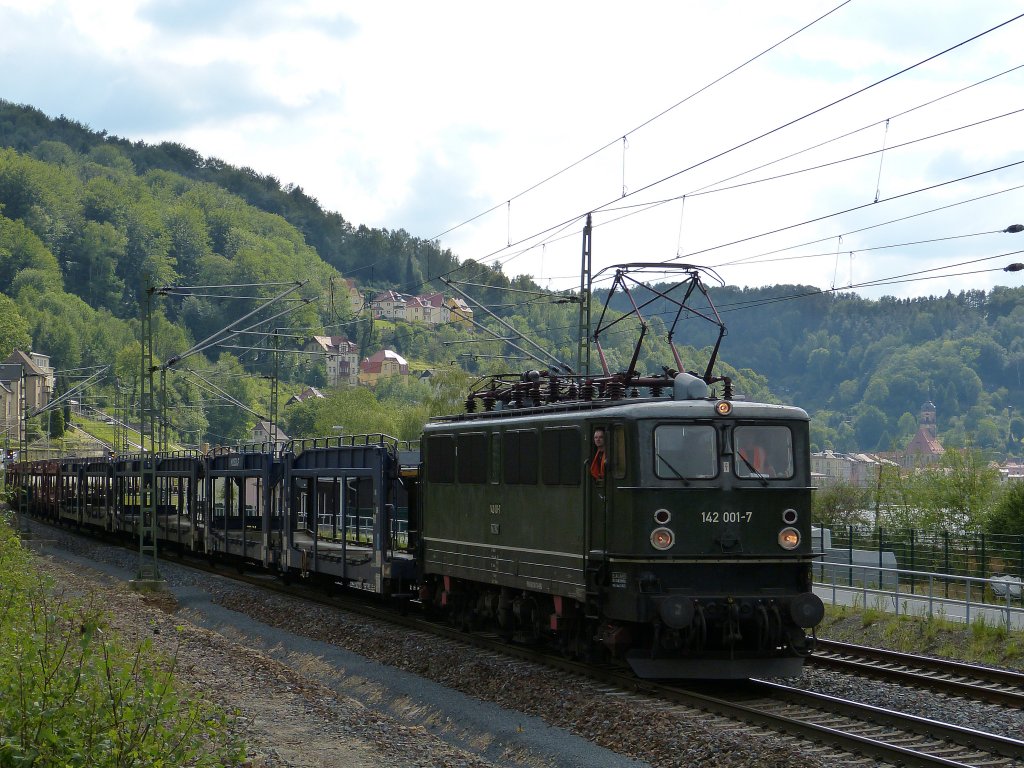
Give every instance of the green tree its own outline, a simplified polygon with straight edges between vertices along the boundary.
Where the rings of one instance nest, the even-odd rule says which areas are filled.
[[[471,381],[471,377],[457,365],[439,367],[429,381],[431,391],[427,399],[427,407],[431,416],[448,415],[460,413],[465,410],[465,402],[469,392]]]
[[[54,408],[47,412],[46,418],[49,428],[49,437],[53,439],[58,439],[64,435],[66,427],[64,417],[63,409],[59,408]]]
[[[69,284],[94,308],[104,307],[116,313],[120,313],[120,304],[124,288],[123,280],[117,275],[118,264],[124,259],[127,247],[127,237],[110,223],[86,222],[77,254],[77,261],[71,265]]]
[[[862,525],[870,522],[864,514],[869,502],[869,490],[844,482],[839,482],[833,485],[817,489],[812,498],[812,518],[815,524],[828,528]]]
[[[173,260],[176,270],[186,281],[190,281],[197,276],[200,261],[212,252],[205,217],[200,209],[192,205],[179,204],[166,215],[166,225],[171,241],[169,256]]]
[[[15,302],[7,296],[0,294],[0,360],[5,359],[15,349],[29,349],[31,345],[28,322],[21,315]]]
[[[881,409],[873,405],[869,405],[861,409],[853,424],[858,447],[862,450],[869,451],[877,449],[888,424],[886,416]]]
[[[1017,536],[1024,536],[1024,482],[1016,481],[1010,483],[1001,494],[993,509],[985,521],[985,529],[988,533]]]
[[[259,384],[234,355],[224,352],[220,356],[213,368],[202,372],[201,376],[212,384],[215,390],[208,385],[199,387],[206,392],[205,398],[208,426],[207,443],[224,445],[251,440],[252,429],[258,420],[257,413],[264,417],[267,412],[267,402],[261,398],[262,390]],[[241,404],[242,408],[227,398],[229,397]],[[221,394],[216,390],[222,390],[228,397]]]
[[[929,528],[959,532],[981,531],[999,492],[999,474],[982,452],[969,448],[947,450],[939,464],[901,477],[902,509],[904,516],[901,527]]]
[[[15,221],[0,215],[0,288],[6,291],[21,271],[28,269],[40,271],[56,277],[59,283],[61,274],[56,258],[48,251],[44,243],[27,227],[21,221]]]

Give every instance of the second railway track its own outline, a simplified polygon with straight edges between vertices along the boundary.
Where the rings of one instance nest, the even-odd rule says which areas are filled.
[[[909,654],[852,644],[821,640],[809,662],[815,666],[867,676],[1009,707],[1024,709],[1024,673],[939,658]]]

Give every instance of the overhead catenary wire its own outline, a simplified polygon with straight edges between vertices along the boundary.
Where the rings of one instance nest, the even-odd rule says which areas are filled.
[[[625,140],[631,135],[666,115],[688,101],[714,86],[785,43],[847,5],[852,0],[845,0],[836,6],[783,38],[700,88],[632,129],[621,134],[585,156],[506,199],[458,224],[451,227],[428,239],[434,241],[491,213],[551,181],[620,142]]]
[[[1021,160],[929,185],[881,199],[878,203],[872,202],[832,212],[745,237],[711,246],[666,259],[664,263],[668,266],[673,262],[699,255],[793,229],[863,209],[882,205],[886,203],[943,187],[1024,164],[1024,160]],[[909,216],[893,219],[890,223],[907,219],[922,214],[913,214]],[[986,194],[970,200],[972,201],[999,194],[998,192]],[[941,210],[963,203],[956,203],[934,209],[930,212]],[[569,222],[562,222],[548,229],[548,231],[564,226]],[[836,234],[810,242],[811,243],[834,238]],[[1012,191],[1021,187],[1016,186],[1004,191]],[[862,231],[872,227],[865,227],[853,231]]]
[[[977,40],[1024,17],[1024,13],[1015,16],[869,84],[733,146],[661,178],[629,192],[627,197],[636,196],[645,191],[763,139],[855,97],[938,58]],[[582,220],[588,214],[580,213],[531,235],[491,252],[477,260],[479,264],[495,258],[513,246],[518,246],[532,240],[542,238],[557,229]],[[623,198],[617,197],[601,205],[591,208],[589,212],[605,211]],[[460,265],[437,277],[446,277],[461,269],[465,265]]]
[[[878,120],[793,152],[711,183],[705,185],[694,190],[690,194],[704,191],[765,168],[793,158],[855,135],[895,119],[902,117],[929,106],[1023,68],[1024,64],[1020,64],[1003,71],[919,104],[892,115],[882,120]]]
[[[626,215],[595,223],[594,228],[603,227],[637,214],[642,213],[663,205],[678,202],[685,204],[686,197],[707,194],[741,186],[720,187],[720,185],[786,160],[793,158],[885,123],[889,120],[901,117],[1023,68],[1020,64],[897,113],[883,120],[879,120],[783,156],[681,194],[659,200],[623,205],[611,205],[603,210],[608,211],[629,210]],[[574,230],[570,233],[545,237],[541,242],[528,245],[505,257],[503,263],[507,264],[539,246],[544,247],[570,237],[578,237],[578,232]],[[978,125],[985,122],[1015,114],[1021,110],[1016,111],[915,140],[919,142]],[[826,167],[827,163],[805,169],[748,183],[757,183]],[[833,162],[835,163],[862,158],[870,152]],[[682,210],[680,216],[678,242],[682,237]],[[682,259],[681,245],[677,243],[676,254]],[[484,257],[484,259],[507,250],[501,249]],[[566,223],[565,229],[579,219],[575,218]],[[549,277],[549,279],[565,279],[576,276]],[[915,142],[905,142],[902,146],[906,146]]]
[[[673,257],[664,261],[667,264],[680,258],[688,258],[730,246],[775,234],[859,210],[872,207],[953,184],[1024,164],[1024,160],[1019,160],[992,168],[940,182],[906,192],[883,198],[876,203],[874,201],[780,227],[768,231],[690,252],[681,257]]]

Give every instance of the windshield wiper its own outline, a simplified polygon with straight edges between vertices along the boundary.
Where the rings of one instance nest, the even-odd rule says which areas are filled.
[[[658,454],[658,459],[675,474],[677,478],[681,480],[684,486],[689,486],[689,481],[666,459],[660,454]]]
[[[757,477],[761,482],[762,486],[767,487],[768,485],[767,475],[757,470],[740,451],[737,451],[735,455],[738,456],[749,469],[753,475]]]

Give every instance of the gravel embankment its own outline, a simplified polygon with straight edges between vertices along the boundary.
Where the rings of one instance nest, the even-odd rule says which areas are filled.
[[[136,554],[59,532],[45,531],[56,540],[42,550],[50,556],[46,569],[77,590],[100,589],[125,634],[149,634],[166,649],[178,646],[182,680],[213,700],[241,710],[239,726],[248,725],[253,768],[321,766],[682,766],[708,764],[730,768],[837,765],[837,756],[828,752],[811,754],[804,745],[681,707],[664,708],[641,699],[603,691],[598,686],[564,674],[320,606],[295,601],[170,564],[162,566],[171,594],[160,599],[131,593],[124,583],[136,566]],[[937,696],[922,703],[920,694],[895,686],[807,668],[802,681],[806,687],[1020,738],[1024,714]]]

